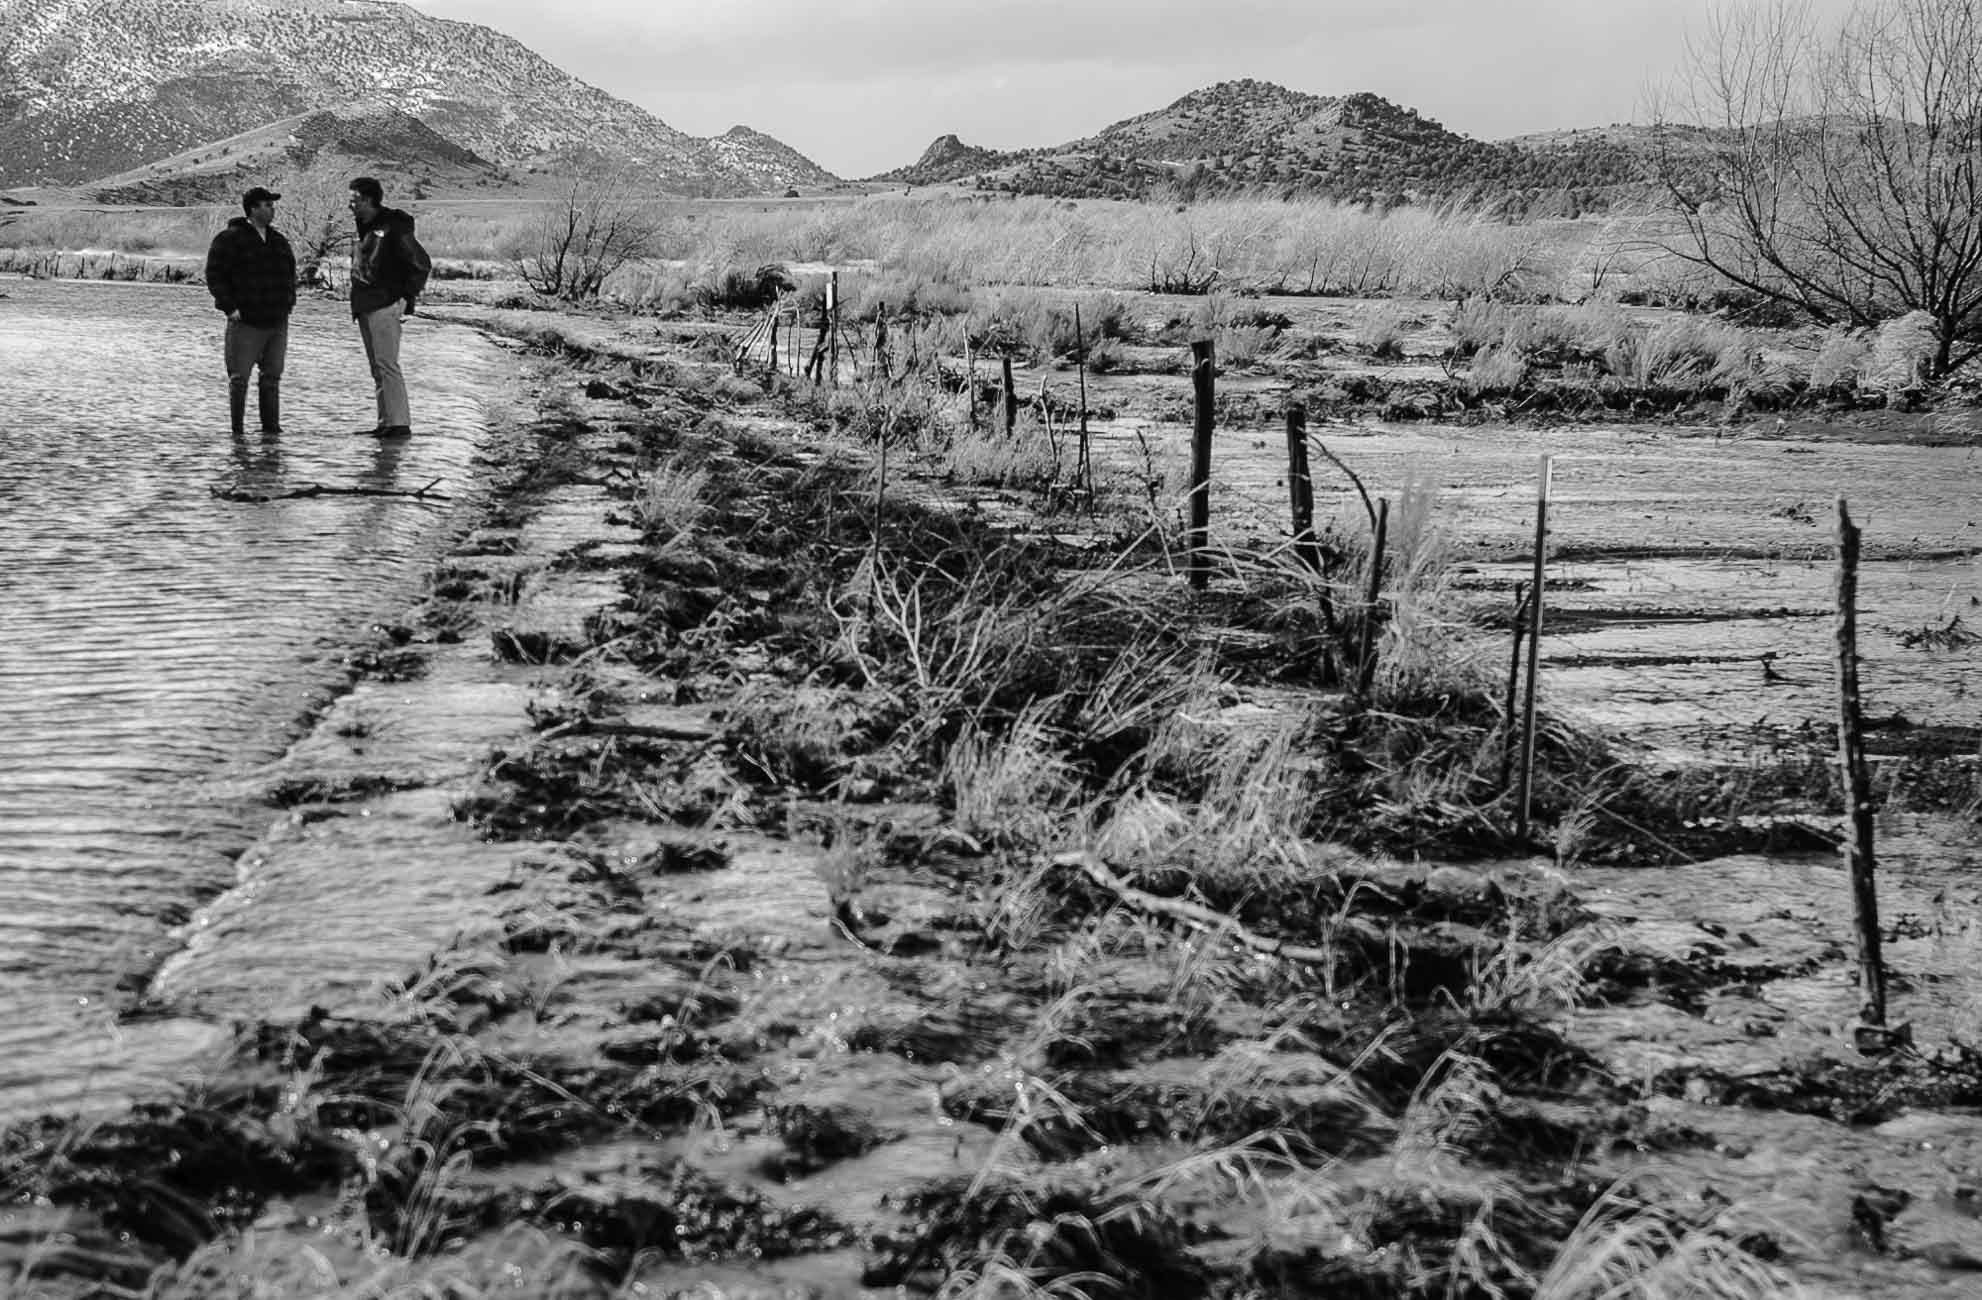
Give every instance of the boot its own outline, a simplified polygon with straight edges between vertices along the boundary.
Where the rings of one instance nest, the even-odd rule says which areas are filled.
[[[229,384],[229,406],[231,431],[234,436],[242,436],[244,432],[245,414],[247,391],[245,384]]]
[[[271,385],[263,385],[258,388],[258,405],[261,433],[265,436],[281,435],[280,418],[280,399],[279,388]]]

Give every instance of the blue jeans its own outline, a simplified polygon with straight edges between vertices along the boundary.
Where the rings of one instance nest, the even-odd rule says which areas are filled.
[[[404,378],[399,361],[403,307],[399,301],[382,308],[357,316],[357,323],[374,383],[379,424],[386,427],[410,427],[410,408]]]

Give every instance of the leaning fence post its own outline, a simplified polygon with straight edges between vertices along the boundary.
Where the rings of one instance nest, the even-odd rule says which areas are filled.
[[[1194,589],[1204,590],[1209,578],[1209,495],[1211,475],[1211,446],[1214,423],[1215,383],[1215,350],[1213,340],[1192,341],[1192,375],[1195,404],[1192,465],[1189,494],[1189,582]]]
[[[1886,1025],[1886,990],[1876,892],[1873,809],[1862,728],[1861,698],[1857,664],[1855,599],[1861,531],[1851,522],[1844,498],[1837,500],[1839,566],[1835,586],[1837,606],[1835,632],[1839,688],[1839,743],[1841,772],[1850,832],[1848,847],[1859,974],[1860,1010],[1854,1039],[1862,1052],[1882,1051],[1910,1037],[1904,1026],[1889,1030]]]
[[[1529,834],[1533,768],[1536,743],[1536,700],[1539,645],[1542,631],[1548,507],[1552,477],[1552,457],[1544,455],[1541,460],[1536,516],[1532,578],[1529,593],[1529,624],[1523,708],[1523,732],[1516,801],[1516,840],[1524,842]]]

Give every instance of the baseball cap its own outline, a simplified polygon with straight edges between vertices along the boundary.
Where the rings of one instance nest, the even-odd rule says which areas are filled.
[[[243,211],[251,209],[263,201],[271,202],[280,200],[282,196],[278,193],[261,186],[255,186],[246,191],[242,198]]]

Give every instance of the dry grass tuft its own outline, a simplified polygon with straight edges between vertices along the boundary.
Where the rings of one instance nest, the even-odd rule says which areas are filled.
[[[706,516],[709,508],[704,498],[711,477],[706,468],[691,467],[679,458],[672,458],[655,466],[640,482],[632,506],[635,523],[654,540],[663,543],[691,534]]]
[[[1695,1297],[1712,1297],[1716,1300],[1789,1300],[1804,1293],[1775,1269],[1742,1247],[1738,1233],[1727,1224],[1731,1211],[1704,1223],[1675,1201],[1649,1199],[1635,1189],[1613,1187],[1585,1214],[1535,1287],[1534,1300],[1691,1300]]]

